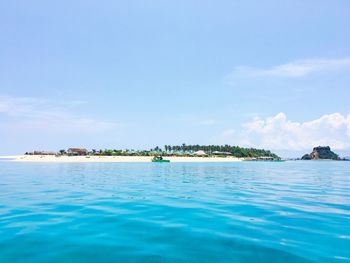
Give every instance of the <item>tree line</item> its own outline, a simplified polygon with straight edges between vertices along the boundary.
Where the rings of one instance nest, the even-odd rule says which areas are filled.
[[[263,149],[249,148],[245,148],[237,146],[225,145],[189,145],[183,144],[181,145],[176,145],[174,146],[170,145],[166,145],[164,146],[165,152],[195,152],[201,150],[205,151],[208,154],[212,154],[215,152],[222,152],[231,153],[233,156],[238,157],[261,157],[265,156],[268,157],[279,158],[277,155],[268,150]]]
[[[135,155],[136,156],[149,156],[162,155],[166,156],[175,155],[190,155],[195,152],[202,150],[208,155],[220,155],[221,152],[223,156],[229,152],[232,156],[240,158],[244,157],[248,158],[267,157],[271,157],[279,160],[279,156],[269,150],[252,148],[245,148],[237,146],[225,145],[189,145],[183,144],[181,145],[165,145],[163,149],[161,147],[157,146],[148,150],[141,150],[137,151],[131,150],[120,150],[114,149],[96,150],[92,150],[89,154],[96,155],[119,156]]]

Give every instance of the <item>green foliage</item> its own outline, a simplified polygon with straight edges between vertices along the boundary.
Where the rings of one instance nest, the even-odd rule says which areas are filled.
[[[172,153],[177,152],[181,152],[185,154],[188,153],[196,152],[197,151],[202,150],[209,154],[209,155],[216,151],[221,152],[228,152],[232,154],[233,156],[238,157],[272,157],[276,159],[280,158],[275,154],[268,150],[251,148],[243,148],[238,146],[222,145],[189,145],[183,144],[180,146],[172,146],[168,145],[164,148],[169,150],[166,151]]]
[[[275,159],[280,159],[277,155],[268,150],[251,148],[243,148],[238,146],[222,145],[189,145],[183,144],[178,146],[164,145],[164,151],[158,146],[149,150],[136,151],[130,150],[116,150],[108,149],[104,150],[96,151],[92,154],[95,154],[109,156],[159,156],[157,155],[169,156],[173,155],[190,156],[194,152],[201,150],[205,151],[208,155],[212,155],[214,151],[223,152],[227,152],[232,154],[232,156],[240,158],[245,157],[272,157]]]

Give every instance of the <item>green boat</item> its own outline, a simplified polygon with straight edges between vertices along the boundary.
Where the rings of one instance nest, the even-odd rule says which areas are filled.
[[[166,163],[170,162],[170,160],[166,160],[162,158],[164,157],[160,156],[157,156],[153,158],[152,161],[153,162]]]

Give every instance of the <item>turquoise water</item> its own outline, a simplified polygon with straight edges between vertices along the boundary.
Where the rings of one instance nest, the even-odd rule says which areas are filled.
[[[185,164],[175,163],[166,164],[148,163],[144,164],[110,163],[72,164],[35,164],[6,162],[2,161],[0,165],[0,263],[15,262],[165,262],[350,262],[350,162],[311,162],[198,164],[192,163]]]

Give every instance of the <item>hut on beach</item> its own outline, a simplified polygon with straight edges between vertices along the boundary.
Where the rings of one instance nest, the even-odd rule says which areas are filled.
[[[56,153],[52,151],[46,151],[38,150],[34,150],[32,154],[33,155],[55,155]]]
[[[198,156],[203,156],[207,155],[205,151],[201,150],[199,150],[195,152],[192,154]]]
[[[67,150],[67,154],[70,156],[83,156],[88,154],[88,150],[84,148],[70,148]]]
[[[212,152],[212,154],[217,155],[225,155],[226,156],[231,155],[233,154],[229,152],[225,152],[216,151]]]

